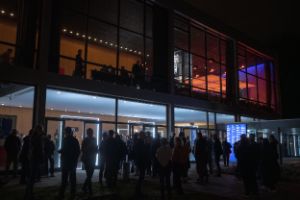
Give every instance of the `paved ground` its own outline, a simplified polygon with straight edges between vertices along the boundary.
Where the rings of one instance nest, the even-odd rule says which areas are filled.
[[[199,199],[203,200],[208,199],[235,199],[239,200],[248,199],[259,199],[257,198],[248,198],[243,195],[243,186],[241,181],[239,181],[234,175],[225,174],[220,177],[210,176],[208,185],[200,185],[196,183],[196,175],[192,165],[192,170],[190,170],[189,179],[183,185],[185,193],[184,195],[177,195],[174,191],[172,194],[172,199]],[[96,170],[93,178],[94,186],[94,198],[90,199],[135,199],[134,192],[134,188],[136,181],[136,176],[131,176],[129,181],[125,181],[119,180],[117,188],[113,192],[104,187],[100,187],[97,183],[98,170]],[[279,199],[288,200],[300,200],[300,182],[285,182],[283,181],[278,184],[278,188],[276,192],[268,192],[260,187],[260,199],[281,200]],[[55,178],[43,178],[41,182],[36,183],[35,193],[37,198],[45,200],[56,199],[60,182],[60,173],[57,173]],[[24,192],[24,186],[19,186],[17,179],[12,179],[6,184],[1,186],[0,191],[0,199],[5,200],[14,199],[12,200],[22,199]],[[160,199],[159,186],[159,182],[157,178],[147,177],[143,186],[143,190],[145,195],[143,199]],[[78,191],[85,178],[85,174],[82,170],[78,170],[77,175],[78,179]],[[78,192],[77,199],[85,199],[87,198]]]

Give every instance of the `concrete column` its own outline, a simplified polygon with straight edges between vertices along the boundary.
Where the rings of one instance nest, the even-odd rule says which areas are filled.
[[[46,107],[45,109],[46,103],[46,85],[44,84],[40,84],[35,87],[34,101],[33,114],[33,127],[37,125],[38,124],[40,124],[44,125],[45,120],[45,113]]]
[[[167,138],[169,139],[175,131],[175,122],[174,109],[174,105],[172,104],[168,104],[167,107],[166,120],[167,118]]]

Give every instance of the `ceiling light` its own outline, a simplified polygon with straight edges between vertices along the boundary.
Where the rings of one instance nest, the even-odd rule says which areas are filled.
[[[17,107],[21,108],[24,106],[20,105]]]
[[[6,104],[2,103],[1,106],[4,106]]]
[[[66,29],[61,30],[64,32],[65,32],[68,30]]]
[[[98,41],[101,43],[104,41],[100,40]]]
[[[120,49],[123,49],[123,46],[121,46]]]
[[[53,111],[54,109],[55,108],[51,108],[49,109]]]
[[[91,38],[91,36],[88,36],[89,41]]]
[[[58,91],[55,93],[60,94],[61,94],[61,91]]]
[[[83,38],[87,37],[83,34],[82,37]]]
[[[106,44],[108,44],[107,40],[105,43]]]
[[[98,97],[94,96],[91,98],[95,99]]]
[[[210,69],[209,73],[210,71],[211,73],[215,71],[214,69]]]
[[[77,32],[76,35],[77,36],[81,35]]]
[[[115,47],[118,47],[118,45],[115,45]]]
[[[80,110],[76,111],[79,113],[80,113]]]
[[[139,50],[138,54],[141,55],[141,52]]]
[[[128,51],[132,52],[134,50],[131,49]]]
[[[10,13],[10,16],[13,17],[14,17],[14,13]]]
[[[113,43],[110,43],[110,46],[113,46]]]
[[[1,14],[5,14],[5,10],[1,10]]]
[[[147,58],[148,57],[151,55],[147,54]]]
[[[95,43],[97,40],[97,38],[94,38]]]
[[[70,34],[73,34],[73,31],[69,31]]]

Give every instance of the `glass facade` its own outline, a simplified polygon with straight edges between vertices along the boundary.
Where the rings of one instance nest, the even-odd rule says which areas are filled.
[[[190,95],[216,97],[217,99],[226,97],[226,50],[227,46],[226,39],[218,34],[209,31],[203,27],[178,16],[176,16],[174,24],[174,74],[176,89],[177,93]]]
[[[153,57],[152,20],[152,4],[143,1],[127,0],[122,1],[114,0],[107,2],[93,0],[85,1],[73,1],[65,0],[61,2],[60,10],[61,16],[59,19],[59,29],[60,33],[59,46],[59,63],[58,70],[59,74],[64,75],[74,76],[82,78],[114,82],[118,81],[123,84],[130,85],[138,85],[145,88],[151,80],[152,73]],[[50,66],[52,70],[58,66]]]
[[[276,100],[277,82],[275,76],[275,72],[274,65],[272,60],[253,51],[242,45],[237,45],[237,57],[239,84],[239,96],[240,100],[250,102],[261,105],[267,107],[276,108]]]

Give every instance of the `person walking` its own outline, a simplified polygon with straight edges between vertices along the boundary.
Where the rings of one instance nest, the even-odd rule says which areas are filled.
[[[70,181],[71,189],[71,198],[74,198],[76,193],[76,171],[78,159],[80,152],[80,148],[78,140],[73,136],[73,131],[71,127],[66,127],[64,131],[65,137],[64,137],[61,150],[59,150],[59,153],[61,153],[61,159],[62,177],[60,189],[59,194],[59,199],[63,199],[68,180]]]
[[[198,175],[197,183],[198,182],[202,184],[205,182],[208,182],[208,173],[207,169],[208,153],[208,146],[206,141],[201,132],[199,131],[197,134],[197,138],[195,141],[194,148],[193,152],[195,157],[196,163],[196,167]]]
[[[100,157],[100,161],[99,178],[99,183],[102,187],[103,183],[103,177],[106,163],[105,165],[105,159],[104,148],[106,144],[107,139],[108,137],[107,132],[104,132],[102,136],[102,140],[100,144],[99,151]]]
[[[94,172],[96,159],[97,152],[98,148],[97,146],[97,142],[93,135],[93,129],[89,128],[87,130],[87,137],[83,140],[82,145],[82,150],[81,148],[82,154],[82,160],[86,173],[86,178],[83,185],[82,189],[84,193],[89,193],[89,195],[92,195],[93,194],[92,187],[92,179],[91,181]]]
[[[166,188],[168,193],[168,197],[172,196],[171,195],[170,179],[171,171],[171,164],[172,154],[172,150],[166,138],[163,138],[161,141],[161,146],[157,149],[156,153],[156,157],[158,164],[158,170],[160,179],[160,183],[161,197],[163,200],[165,197],[165,186]]]
[[[23,143],[19,158],[21,165],[21,171],[20,184],[26,184],[28,180],[29,172],[29,160],[28,156],[29,152],[30,138],[32,135],[34,130],[32,128],[29,132],[29,134],[23,138]]]

